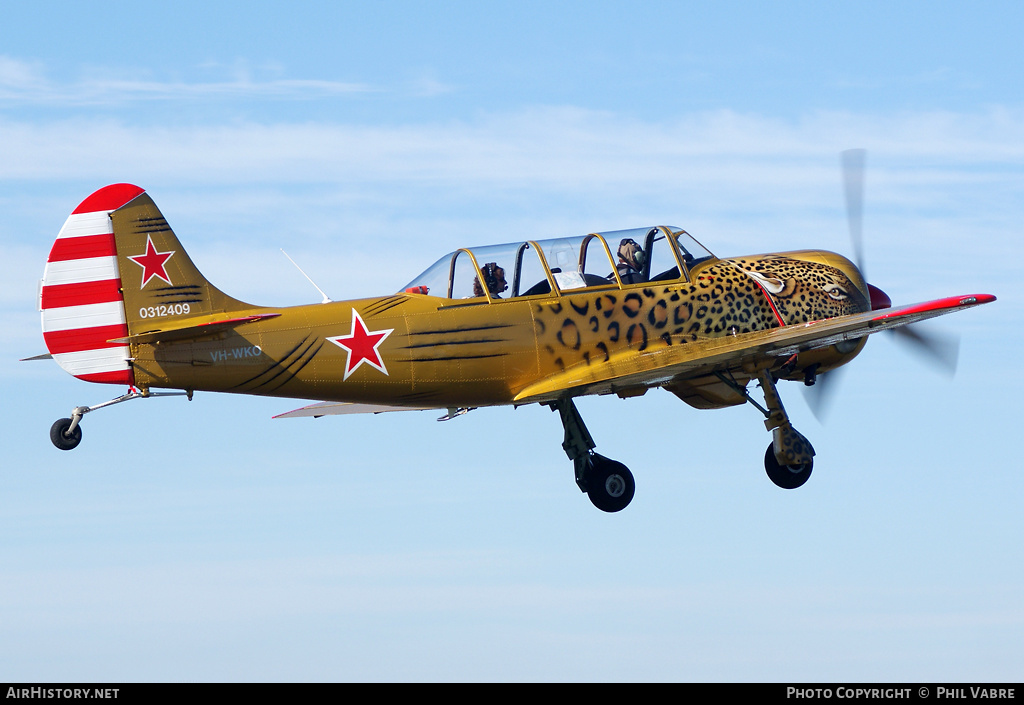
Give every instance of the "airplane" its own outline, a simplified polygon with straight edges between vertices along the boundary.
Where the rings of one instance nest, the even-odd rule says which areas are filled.
[[[91,406],[79,406],[50,428],[51,443],[63,451],[79,446],[84,414],[132,399],[205,391],[322,400],[274,418],[423,409],[443,410],[445,421],[477,408],[538,403],[558,413],[564,432],[563,449],[573,464],[576,483],[598,509],[617,513],[635,496],[635,480],[627,466],[600,454],[573,401],[583,395],[643,396],[650,388],[663,388],[698,410],[750,404],[761,412],[772,437],[763,461],[770,480],[786,490],[802,486],[811,474],[815,452],[809,441],[794,429],[776,388],[782,379],[810,384],[859,355],[869,335],[995,301],[991,294],[972,294],[894,307],[884,291],[866,282],[860,265],[834,252],[812,249],[719,259],[682,228],[661,226],[459,249],[444,256],[396,292],[368,298],[286,307],[254,306],[228,296],[202,276],[146,190],[124,182],[101,188],[82,201],[65,222],[50,251],[41,284],[39,303],[47,355],[82,381],[128,386],[125,395]],[[747,390],[753,380],[763,390],[763,406]]]

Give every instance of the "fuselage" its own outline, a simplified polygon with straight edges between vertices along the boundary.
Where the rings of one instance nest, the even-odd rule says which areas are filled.
[[[717,339],[868,310],[866,286],[853,264],[839,255],[821,250],[725,259],[708,258],[674,279],[625,284],[588,280],[588,287],[505,298],[494,296],[457,299],[414,293],[276,309],[259,307],[235,315],[277,315],[191,340],[132,345],[135,384],[141,388],[157,387],[421,407],[485,406],[512,403],[518,393],[532,383],[576,366],[596,366],[627,355],[639,359],[667,346],[704,346]],[[664,380],[663,385],[698,407],[735,403],[727,397],[716,400],[716,392],[701,380]],[[834,346],[806,355],[823,370],[843,364],[859,352],[860,345],[839,349]]]

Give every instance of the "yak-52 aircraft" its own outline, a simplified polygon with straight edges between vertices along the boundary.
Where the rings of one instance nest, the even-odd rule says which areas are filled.
[[[784,489],[802,486],[812,471],[814,449],[792,426],[775,387],[779,379],[808,383],[857,356],[870,334],[993,301],[992,295],[966,295],[895,307],[881,290],[865,282],[860,268],[843,256],[819,249],[718,259],[682,229],[662,226],[461,249],[443,257],[396,293],[356,300],[277,308],[249,305],[224,294],[203,277],[148,194],[136,185],[116,184],[98,190],[77,206],[60,231],[47,259],[39,300],[48,356],[80,380],[128,386],[127,394],[94,406],[80,406],[53,424],[49,435],[56,448],[71,450],[82,441],[82,415],[107,405],[141,397],[209,391],[324,400],[280,416],[295,417],[410,409],[444,409],[442,421],[478,407],[540,403],[559,413],[564,429],[563,449],[574,463],[576,482],[598,508],[611,513],[623,509],[634,496],[634,479],[625,465],[600,455],[572,400],[577,396],[603,393],[632,398],[660,386],[699,410],[751,403],[763,413],[772,436],[763,461],[770,479]],[[762,407],[747,393],[751,380],[757,380],[766,401]]]

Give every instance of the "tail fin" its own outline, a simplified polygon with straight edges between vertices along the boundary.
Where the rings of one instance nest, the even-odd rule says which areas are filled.
[[[251,309],[249,305],[227,296],[207,281],[191,261],[151,198],[138,186],[117,183],[98,190],[82,202],[65,222],[49,255],[43,277],[40,301],[44,339],[50,353],[65,371],[87,381],[135,385],[130,350],[123,339],[150,329],[156,321]]]

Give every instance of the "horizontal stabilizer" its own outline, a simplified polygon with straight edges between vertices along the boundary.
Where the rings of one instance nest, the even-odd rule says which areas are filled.
[[[340,415],[373,413],[373,414],[396,411],[413,411],[436,410],[441,407],[411,407],[356,403],[336,402],[320,402],[272,417],[274,418],[290,418],[311,417],[316,418],[327,415]]]
[[[208,336],[219,331],[247,323],[273,318],[282,315],[278,313],[266,313],[225,319],[217,319],[201,323],[146,331],[123,338],[111,340],[112,343],[137,344],[148,344],[161,342],[180,341]]]
[[[52,354],[48,353],[44,353],[46,354],[42,354],[26,358],[21,359],[18,361],[27,361],[48,360],[53,359]]]

